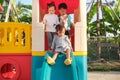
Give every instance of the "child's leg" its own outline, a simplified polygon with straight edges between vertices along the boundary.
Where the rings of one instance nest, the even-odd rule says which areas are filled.
[[[56,32],[51,32],[52,38],[52,42],[55,34],[55,33]]]
[[[48,64],[53,65],[55,64],[55,61],[59,53],[55,52],[52,58],[49,56],[48,55],[47,60]]]
[[[52,60],[56,60],[57,57],[59,53],[57,52],[55,52],[52,58],[54,59]]]
[[[51,32],[47,32],[48,42],[48,47],[50,50],[52,43],[52,39],[53,41],[52,37],[52,33]]]
[[[66,51],[66,58],[69,59],[70,59],[70,51],[69,47]]]
[[[63,62],[67,65],[71,65],[72,61],[71,57],[70,56],[70,49],[68,49],[70,48],[66,49],[66,57],[67,59]]]

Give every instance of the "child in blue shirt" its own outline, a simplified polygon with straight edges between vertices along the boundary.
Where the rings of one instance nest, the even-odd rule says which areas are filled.
[[[48,64],[52,65],[55,64],[55,61],[59,53],[65,53],[66,55],[66,60],[63,62],[67,65],[70,65],[72,62],[72,60],[70,56],[70,52],[72,51],[72,48],[70,40],[69,41],[68,36],[65,35],[65,30],[66,30],[64,26],[60,24],[59,23],[56,27],[56,33],[57,33],[54,37],[51,48],[54,52],[55,51],[53,56],[51,59],[50,55],[47,59]]]

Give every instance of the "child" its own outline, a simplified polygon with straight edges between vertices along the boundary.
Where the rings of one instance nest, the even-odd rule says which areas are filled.
[[[61,5],[60,3],[58,7],[59,11],[59,16],[58,17],[61,25],[62,24],[65,26],[66,30],[65,35],[69,35],[68,36],[70,35],[70,31],[71,27],[75,26],[74,25],[70,15],[67,15],[67,5],[65,3],[61,3]]]
[[[66,54],[66,58],[68,58],[63,62],[67,65],[70,65],[72,62],[72,60],[70,56],[70,52],[72,51],[71,43],[69,39],[68,40],[68,36],[65,35],[65,27],[63,25],[59,24],[56,26],[56,33],[58,34],[54,35],[54,38],[52,44],[51,49],[55,51],[55,52],[52,58],[49,56],[47,59],[48,64],[53,65],[55,64],[55,61],[59,53],[65,53]]]
[[[47,34],[48,38],[48,45],[49,49],[50,49],[53,39],[55,31],[56,33],[55,28],[58,23],[59,25],[59,21],[57,15],[55,13],[56,7],[54,3],[55,2],[50,2],[52,3],[47,4],[48,14],[45,14],[44,19],[43,17],[43,22],[45,25],[45,30]]]

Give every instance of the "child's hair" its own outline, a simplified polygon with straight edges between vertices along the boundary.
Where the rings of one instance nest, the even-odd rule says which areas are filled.
[[[56,7],[54,2],[50,2],[52,3],[47,3],[47,9],[51,8],[49,7],[54,7],[56,11]]]
[[[56,26],[55,30],[56,28],[56,32],[61,31],[66,28],[63,26],[65,25],[59,24],[57,25]]]
[[[66,4],[67,3],[63,3],[59,4],[58,8],[59,10],[63,8],[63,9],[67,9],[68,8]]]

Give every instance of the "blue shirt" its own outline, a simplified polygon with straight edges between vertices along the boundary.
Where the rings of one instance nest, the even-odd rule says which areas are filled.
[[[58,52],[63,52],[67,49],[65,48],[69,48],[72,52],[72,48],[70,40],[69,41],[68,36],[65,35],[60,37],[58,35],[54,35],[54,38],[52,44],[51,49],[53,49]]]

